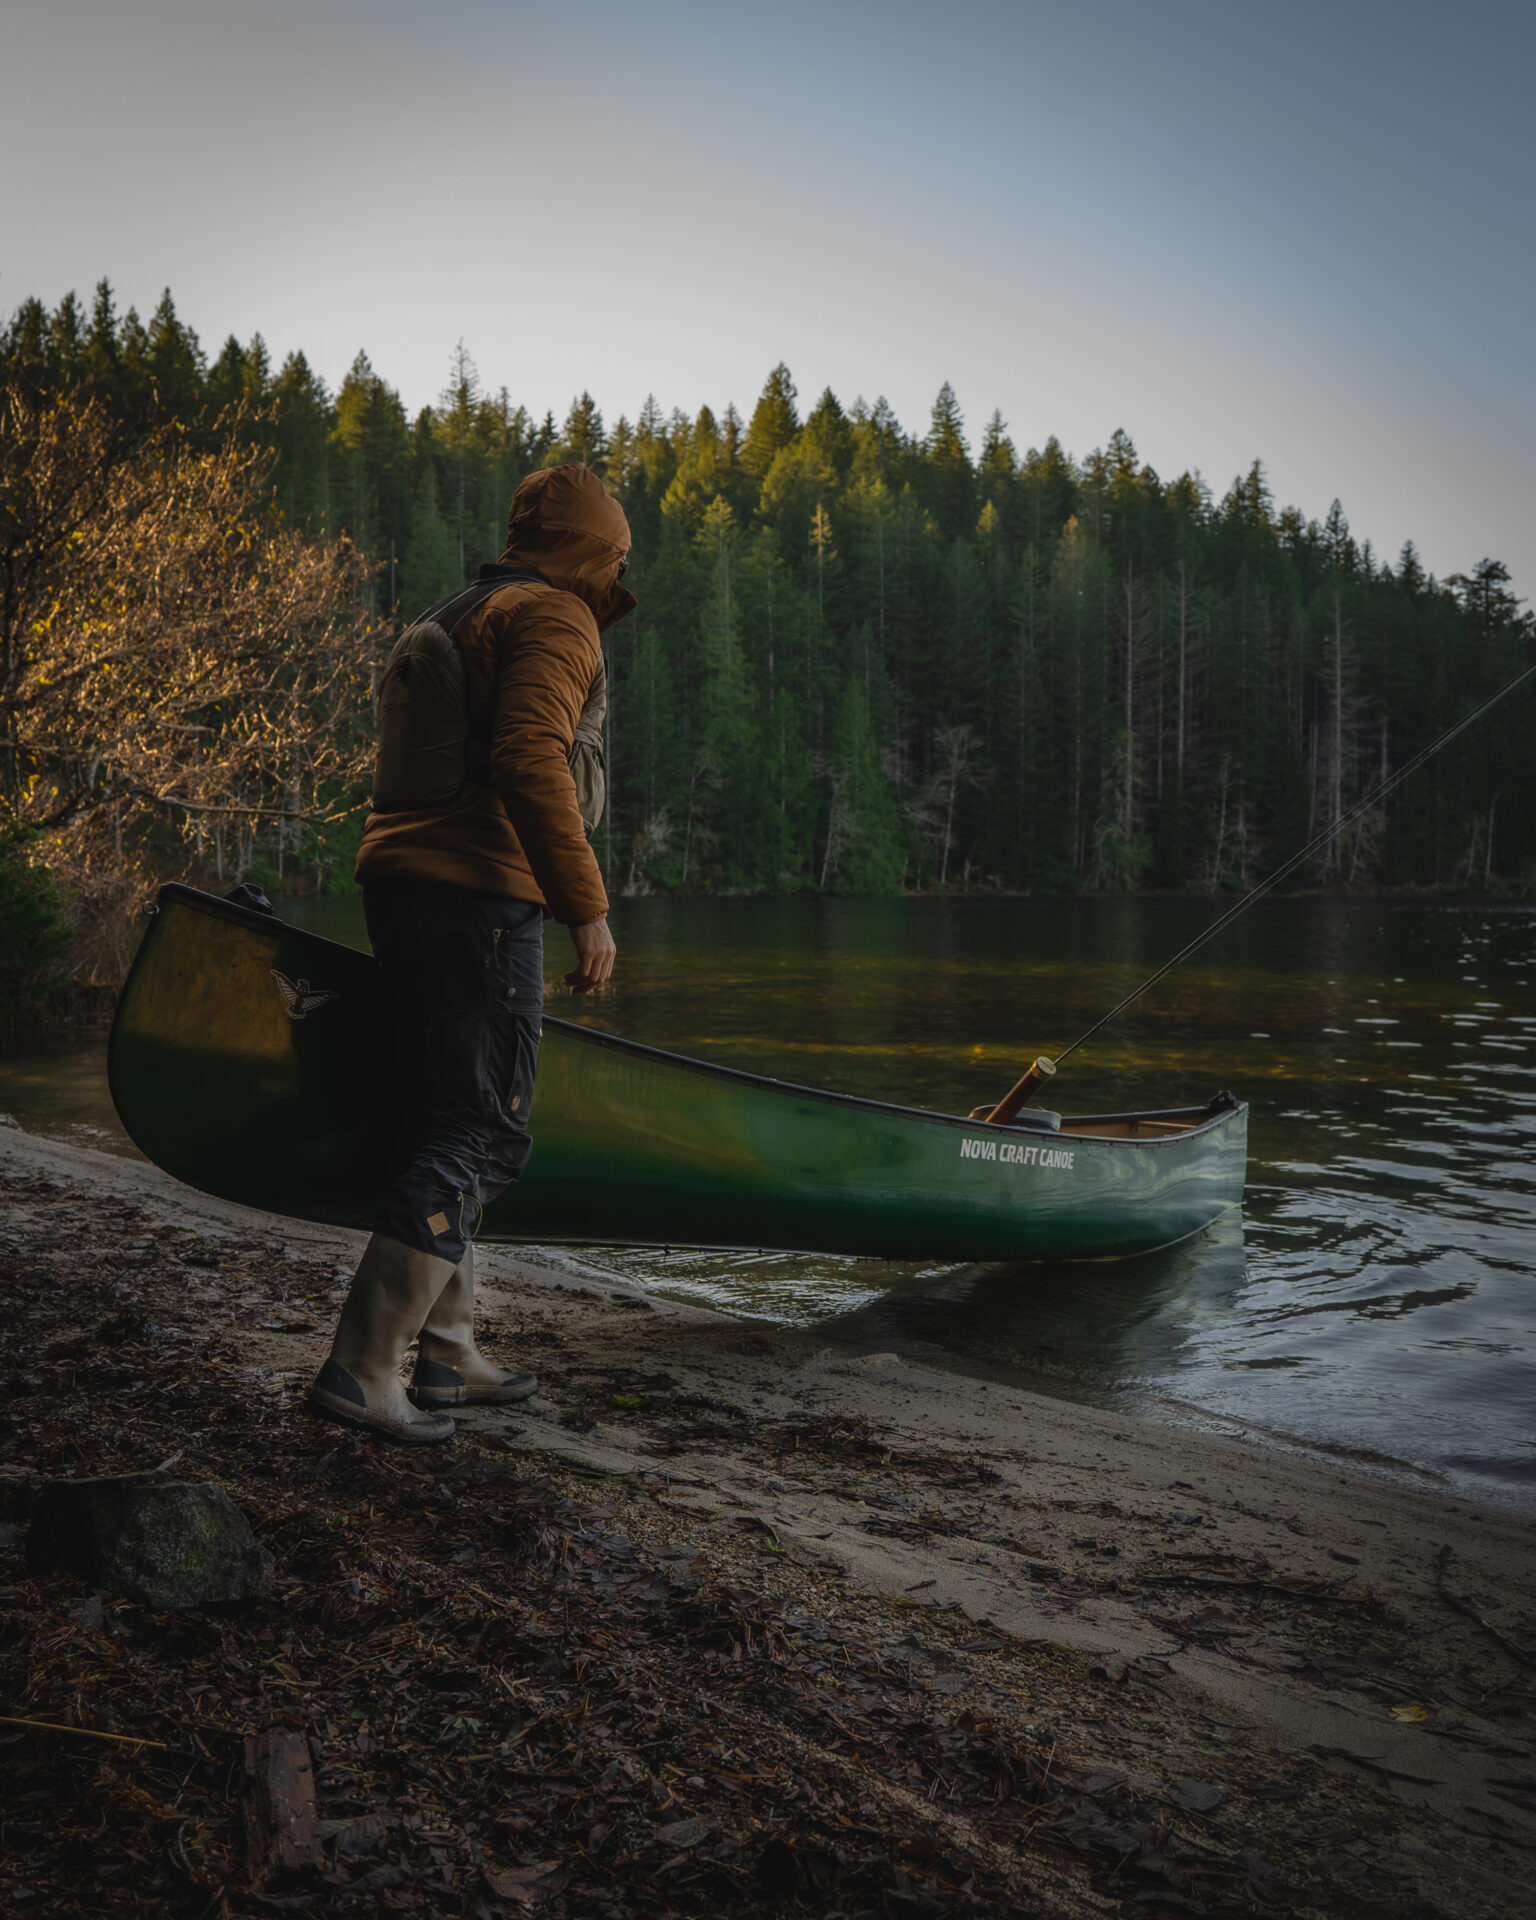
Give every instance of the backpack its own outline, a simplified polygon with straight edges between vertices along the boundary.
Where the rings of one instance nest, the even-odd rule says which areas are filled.
[[[379,698],[380,728],[372,809],[379,813],[454,810],[474,802],[490,782],[489,740],[472,735],[468,713],[463,655],[453,632],[460,618],[509,582],[546,583],[538,573],[486,566],[475,583],[426,611],[396,640],[386,663]],[[589,838],[602,817],[607,792],[603,732],[607,703],[606,669],[601,657],[577,725],[569,761],[581,815]]]

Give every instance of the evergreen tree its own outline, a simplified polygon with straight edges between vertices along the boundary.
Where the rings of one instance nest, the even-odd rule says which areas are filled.
[[[623,826],[615,840],[620,862],[612,875],[625,893],[645,893],[676,882],[680,861],[673,806],[681,780],[678,717],[673,677],[665,646],[654,623],[643,619],[627,650],[616,650],[611,692],[610,766],[615,797],[623,796]]]
[[[474,532],[478,499],[478,440],[480,388],[478,370],[461,338],[451,355],[449,383],[441,395],[439,408],[433,425],[443,468],[437,484],[444,494],[443,517],[449,529],[454,550],[458,583],[470,572],[477,544]]]
[[[674,431],[674,440],[678,445],[677,467],[661,503],[663,511],[680,515],[696,528],[714,501],[730,492],[733,479],[729,448],[711,409],[705,405],[690,428],[685,424]]]
[[[793,440],[800,428],[795,406],[796,389],[788,368],[781,361],[769,375],[755,408],[741,448],[741,465],[748,474],[760,481],[765,478],[779,452]]]
[[[205,386],[208,405],[216,412],[248,402],[259,403],[263,396],[259,376],[248,363],[246,353],[232,333],[226,340],[218,357],[209,369]]]
[[[391,555],[398,562],[411,534],[411,493],[408,471],[409,440],[405,412],[398,395],[375,372],[366,354],[359,352],[338,392],[329,444],[336,479],[335,502],[341,524],[370,559],[374,580],[384,582],[384,602],[390,602],[389,576]]]
[[[832,735],[830,759],[830,798],[820,884],[842,893],[868,895],[899,892],[905,864],[901,813],[883,772],[864,692],[857,679],[850,676],[845,683]]]
[[[153,387],[157,410],[163,417],[184,421],[195,419],[201,411],[205,366],[204,356],[195,333],[180,322],[168,287],[152,316],[145,341],[143,363]]]
[[[832,390],[827,388],[805,423],[801,437],[821,468],[831,476],[832,485],[839,488],[846,482],[854,455],[855,445],[852,426]]]
[[[853,466],[850,478],[855,486],[882,485],[890,494],[898,491],[906,476],[902,471],[907,449],[899,424],[886,399],[881,395],[871,409],[857,403],[851,415],[854,446]]]
[[[110,282],[103,278],[96,285],[83,348],[83,371],[87,387],[110,404],[118,403],[121,374],[117,316]]]
[[[735,577],[738,536],[729,504],[718,495],[706,511],[697,538],[699,554],[708,568],[708,584],[699,621],[697,726],[690,744],[687,815],[684,821],[684,874],[696,867],[699,878],[734,887],[750,884],[764,863],[759,841],[772,810],[762,781],[763,759],[757,733],[757,704],[740,642],[740,611]]]
[[[565,422],[559,454],[560,461],[604,470],[607,444],[602,415],[590,393],[584,389],[580,396],[573,400]]]
[[[1522,603],[1509,588],[1510,572],[1502,562],[1484,558],[1468,575],[1450,575],[1446,584],[1458,594],[1477,635],[1485,645],[1490,644],[1497,636],[1522,624],[1519,611]]]
[[[301,351],[288,356],[272,387],[278,499],[292,524],[321,534],[331,526],[329,475],[326,448],[331,421],[330,399],[323,382],[314,375]]]
[[[929,432],[923,448],[927,500],[941,534],[951,538],[968,531],[975,522],[974,477],[963,432],[963,417],[953,389],[946,380],[941,388],[933,406]]]
[[[458,547],[453,531],[439,508],[436,467],[426,463],[412,504],[409,537],[403,565],[402,611],[413,620],[428,608],[458,590],[464,583],[464,573],[458,559]]]
[[[1021,480],[1025,524],[1021,530],[1023,537],[1040,552],[1044,551],[1079,509],[1079,475],[1054,434],[1047,441],[1043,451],[1030,450],[1022,463]]]
[[[48,321],[48,343],[55,387],[72,387],[79,378],[85,340],[85,320],[75,293],[70,290]]]

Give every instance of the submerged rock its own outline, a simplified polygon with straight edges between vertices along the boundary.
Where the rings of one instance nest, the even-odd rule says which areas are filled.
[[[213,1484],[166,1480],[152,1474],[52,1482],[41,1490],[27,1536],[27,1562],[37,1574],[64,1572],[147,1605],[172,1608],[242,1600],[265,1588],[273,1565],[242,1512],[221,1488]]]

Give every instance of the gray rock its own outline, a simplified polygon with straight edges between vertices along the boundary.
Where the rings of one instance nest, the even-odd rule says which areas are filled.
[[[215,1484],[167,1480],[154,1474],[50,1482],[40,1492],[27,1536],[27,1560],[35,1573],[64,1572],[147,1605],[170,1608],[243,1600],[262,1590],[270,1579],[273,1564],[235,1503]]]

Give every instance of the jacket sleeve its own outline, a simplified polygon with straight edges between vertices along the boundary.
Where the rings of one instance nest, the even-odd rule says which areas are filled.
[[[598,865],[586,836],[569,764],[576,728],[601,653],[595,625],[587,610],[564,593],[544,593],[509,622],[500,640],[491,747],[491,778],[537,883],[555,919],[566,925],[583,924],[605,916],[609,905]]]

